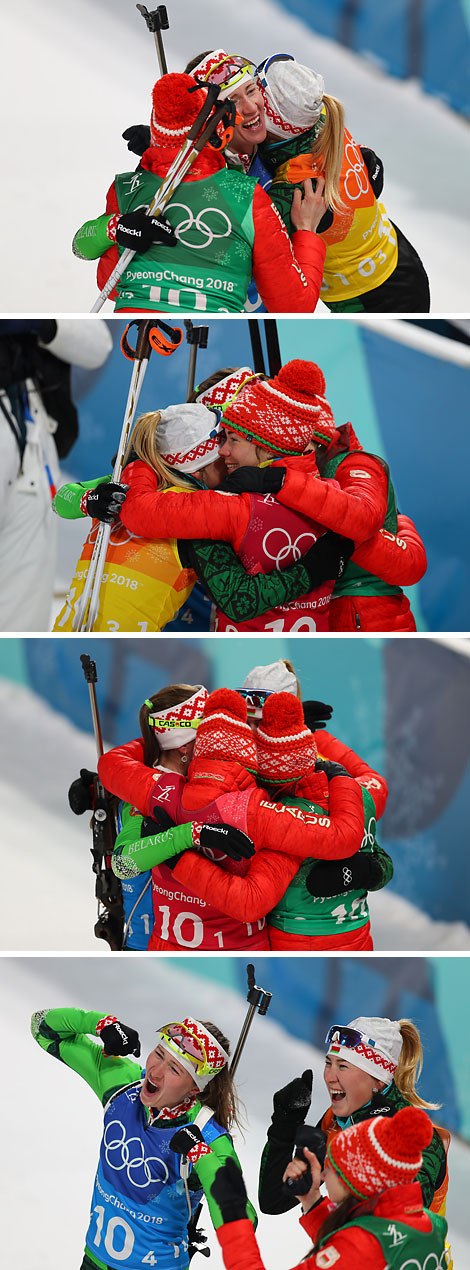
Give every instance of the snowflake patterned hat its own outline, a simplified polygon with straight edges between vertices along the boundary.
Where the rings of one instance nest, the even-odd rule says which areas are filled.
[[[229,97],[231,93],[253,79],[254,73],[254,65],[245,58],[235,54],[226,53],[223,49],[216,49],[206,54],[196,66],[192,68],[191,74],[198,80],[215,83],[220,86],[219,100],[223,100]]]
[[[195,403],[183,403],[167,407],[161,413],[156,435],[158,451],[166,463],[184,473],[195,473],[218,458],[218,424],[216,415],[204,405]]]
[[[208,1084],[229,1062],[229,1055],[216,1039],[200,1021],[189,1016],[180,1022],[167,1024],[157,1033],[157,1044],[163,1046],[193,1078],[199,1090],[203,1091]]]
[[[327,1160],[348,1189],[355,1195],[364,1199],[385,1189],[413,1181],[422,1165],[422,1150],[430,1143],[433,1132],[432,1123],[423,1109],[411,1105],[401,1109],[392,1117],[379,1116],[369,1119],[333,1135],[327,1150]]]
[[[278,454],[301,454],[312,439],[328,445],[338,436],[331,407],[324,396],[325,380],[322,371],[315,363],[298,359],[294,359],[283,366],[275,377],[245,385],[242,396],[224,408],[224,421],[230,430],[238,431],[248,439]]]
[[[206,100],[207,92],[202,88],[192,92],[188,90],[197,88],[192,76],[182,73],[170,73],[163,76],[155,83],[152,93],[152,109],[150,125],[151,145],[163,149],[179,149],[184,141],[193,123]]]
[[[152,701],[148,698],[145,704],[149,706],[148,725],[153,728],[161,750],[166,750],[178,748],[196,739],[198,726],[202,720],[204,707],[209,695],[204,686],[199,685],[195,693],[184,701],[159,711],[154,711]]]
[[[263,97],[268,134],[281,139],[300,135],[312,128],[319,119],[323,110],[324,81],[321,75],[287,55],[275,55],[267,59],[256,69],[255,82]]]
[[[194,759],[233,759],[252,772],[256,772],[258,763],[254,733],[247,722],[247,708],[245,700],[236,692],[228,689],[219,689],[209,694],[204,709],[204,717],[199,726],[194,753]]]
[[[305,725],[302,705],[299,699],[290,692],[280,692],[269,695],[264,703],[261,722],[256,733],[259,776],[272,783],[295,782],[315,765],[317,757],[317,746],[312,732]]]
[[[390,1083],[396,1071],[402,1047],[402,1038],[398,1022],[383,1018],[373,1018],[360,1017],[353,1020],[346,1026],[334,1025],[330,1028],[326,1039],[329,1046],[326,1054],[339,1057],[375,1077],[381,1082]]]

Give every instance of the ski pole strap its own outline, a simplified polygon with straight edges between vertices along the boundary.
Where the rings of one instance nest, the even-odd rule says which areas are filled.
[[[143,322],[136,320],[131,321],[125,329],[121,339],[121,349],[127,359],[136,360],[149,359],[152,348],[167,357],[179,347],[183,339],[183,331],[179,328],[172,327],[161,321],[151,319]],[[137,326],[138,332],[136,347],[133,348],[128,337],[132,326]]]
[[[164,356],[170,356],[181,344],[183,340],[183,332],[181,328],[172,328],[163,323],[158,322],[151,330],[149,337],[150,343],[153,349]]]

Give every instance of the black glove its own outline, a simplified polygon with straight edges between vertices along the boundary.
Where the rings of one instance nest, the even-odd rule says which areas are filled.
[[[373,890],[381,880],[383,875],[381,865],[374,855],[367,852],[359,852],[353,856],[338,861],[318,861],[311,869],[306,878],[307,889],[313,897],[323,897],[341,894],[351,890]]]
[[[86,502],[86,508],[89,516],[112,525],[120,513],[123,502],[124,503],[129,486],[112,482],[107,482],[97,486],[89,492]]]
[[[138,1058],[141,1052],[140,1039],[137,1031],[116,1020],[105,1025],[98,1033],[103,1043],[104,1051],[107,1056],[126,1056],[133,1054]]]
[[[247,492],[257,492],[263,494],[270,493],[275,494],[279,492],[284,482],[286,470],[283,466],[269,466],[264,468],[254,467],[241,467],[235,470],[226,477],[219,488],[223,490],[236,493]]]
[[[343,776],[354,779],[344,766],[335,762],[327,760],[317,759],[315,766],[315,771],[320,772],[324,772],[329,782],[338,776]]]
[[[171,1138],[169,1145],[171,1150],[180,1154],[188,1158],[192,1149],[204,1141],[203,1136],[198,1126],[191,1124],[178,1129]]]
[[[222,851],[230,858],[236,861],[243,859],[250,859],[255,853],[254,845],[250,837],[236,827],[223,823],[218,824],[203,824],[200,835],[200,843],[202,847]]]
[[[301,1125],[298,1130],[295,1139],[295,1157],[301,1159],[308,1167],[299,1179],[287,1178],[283,1185],[288,1194],[299,1196],[306,1195],[312,1186],[312,1176],[310,1166],[307,1162],[303,1152],[304,1147],[314,1153],[323,1169],[325,1160],[327,1137],[326,1133],[320,1128],[308,1125]]]
[[[302,562],[308,571],[312,589],[330,579],[338,579],[342,577],[347,563],[355,548],[355,542],[350,539],[329,531],[321,536],[317,542],[308,550],[302,558]]]
[[[214,1199],[219,1206],[224,1225],[247,1217],[247,1194],[242,1174],[238,1166],[233,1158],[229,1158],[217,1171],[214,1181],[211,1187],[211,1193]]]
[[[123,132],[122,137],[127,143],[127,147],[130,152],[137,154],[140,158],[147,148],[149,148],[151,140],[150,129],[149,125],[132,125]]]
[[[80,769],[80,777],[75,780],[71,785],[68,791],[68,797],[69,805],[74,814],[79,815],[83,814],[85,811],[93,809],[94,802],[93,795],[93,784],[97,776],[97,772],[92,772],[87,769]]]
[[[375,196],[379,198],[383,190],[384,174],[384,170],[382,160],[369,148],[360,146],[360,151],[368,173],[369,181]]]
[[[157,217],[147,215],[142,208],[134,212],[126,213],[120,216],[116,226],[116,242],[122,247],[131,249],[141,254],[146,252],[154,244],[174,247],[177,243],[177,239],[172,228],[163,216]]]
[[[313,732],[325,728],[327,723],[331,718],[333,709],[329,704],[314,700],[309,700],[302,702],[305,725]]]
[[[304,1121],[310,1106],[313,1081],[313,1073],[311,1069],[306,1069],[300,1077],[295,1078],[280,1090],[275,1093],[273,1099],[273,1108],[272,1123],[268,1131],[268,1137],[280,1138],[284,1141],[290,1141],[294,1140],[297,1129]]]

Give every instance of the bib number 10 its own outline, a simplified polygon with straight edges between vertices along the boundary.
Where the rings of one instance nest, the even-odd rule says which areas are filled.
[[[117,1261],[124,1261],[128,1259],[133,1251],[135,1239],[133,1231],[127,1222],[122,1217],[112,1216],[105,1227],[103,1244],[107,1253]],[[98,1249],[101,1245],[105,1215],[104,1206],[96,1206],[92,1212],[97,1213],[96,1231],[93,1243]],[[157,1266],[157,1257],[150,1249],[142,1259],[141,1265]]]

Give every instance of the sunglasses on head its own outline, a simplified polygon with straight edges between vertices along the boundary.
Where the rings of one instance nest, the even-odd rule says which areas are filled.
[[[262,709],[265,701],[276,690],[246,690],[242,688],[235,689],[246,701],[248,709]]]
[[[273,63],[294,60],[293,55],[283,54],[277,54],[266,58],[254,69],[254,78],[260,82],[265,87],[267,86],[266,73],[269,68]]]
[[[348,1048],[356,1048],[360,1043],[365,1043],[372,1048],[375,1048],[375,1041],[359,1030],[347,1027],[348,1026],[333,1025],[329,1030],[326,1036],[325,1041],[326,1045],[335,1044]]]
[[[255,70],[254,65],[238,55],[228,55],[213,66],[212,66],[204,76],[204,80],[220,86],[226,85],[235,86],[244,76],[248,71],[252,76]]]
[[[207,1069],[207,1058],[202,1046],[192,1034],[188,1032],[182,1024],[174,1023],[166,1026],[160,1030],[159,1035],[176,1055],[191,1060],[197,1073],[202,1075]]]

